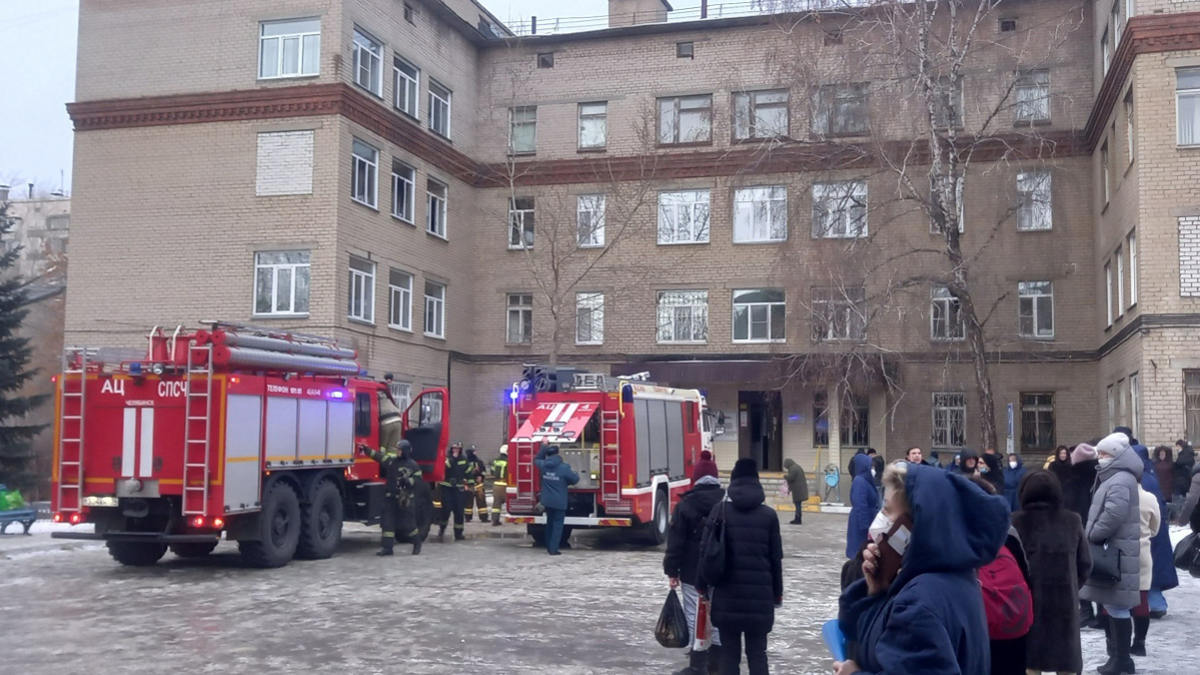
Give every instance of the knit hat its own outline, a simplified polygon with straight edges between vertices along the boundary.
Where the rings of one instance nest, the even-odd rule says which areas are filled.
[[[711,453],[707,451],[702,451],[700,460],[694,466],[691,478],[694,483],[704,476],[710,476],[714,478],[718,478],[718,468],[715,462],[711,458]]]
[[[1074,449],[1071,454],[1071,460],[1072,464],[1078,464],[1085,461],[1093,460],[1097,458],[1097,452],[1095,447],[1085,443],[1079,443]]]
[[[1129,436],[1122,432],[1114,432],[1100,441],[1096,446],[1096,450],[1098,454],[1102,453],[1108,456],[1114,457],[1123,450],[1130,448],[1130,441]]]
[[[700,453],[700,460],[707,461],[712,461],[713,459],[712,452],[705,450]]]
[[[753,478],[757,480],[759,477],[757,465],[754,459],[750,458],[744,458],[737,460],[731,473],[731,480],[741,478]]]

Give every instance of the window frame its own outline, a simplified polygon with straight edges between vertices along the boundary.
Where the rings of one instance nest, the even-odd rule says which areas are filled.
[[[421,70],[411,62],[399,56],[394,56],[393,64],[394,80],[393,106],[402,113],[414,119],[419,120],[420,112],[420,80]],[[411,76],[403,70],[402,65],[412,69],[416,74]],[[407,106],[401,106],[401,91],[405,94]]]
[[[534,197],[510,197],[509,203],[507,249],[511,251],[532,250],[534,245],[536,215],[536,202]]]
[[[352,321],[374,325],[375,321],[375,285],[377,270],[377,262],[357,256],[351,255],[349,265],[349,285],[347,318]],[[362,298],[356,298],[357,284],[361,283]],[[369,270],[361,269],[354,266],[356,262],[369,266]],[[356,315],[355,310],[356,303],[360,306],[361,312]]]
[[[931,446],[936,449],[965,448],[968,435],[966,395],[964,392],[933,392],[931,410]],[[955,411],[959,411],[961,423],[957,439],[954,433],[954,424],[956,420],[951,417]],[[939,433],[939,411],[943,413],[946,424],[944,433]],[[939,440],[945,440],[945,443],[938,443]],[[956,444],[954,440],[962,440]]]
[[[1106,281],[1106,305],[1107,327],[1110,329],[1114,322],[1114,317],[1112,305],[1113,297],[1113,291],[1111,262],[1105,262],[1104,268]]]
[[[555,52],[544,52],[536,54],[536,65],[538,69],[553,69],[555,64]]]
[[[604,341],[605,296],[604,292],[576,292],[576,322],[575,345],[587,346],[602,345]],[[584,311],[588,312],[586,319],[589,323],[588,330],[593,339],[585,341],[580,339],[581,322],[585,321]],[[585,306],[585,303],[593,303],[599,306]],[[594,338],[598,333],[599,339]]]
[[[587,194],[585,195],[577,195],[577,220],[576,224],[578,248],[602,248],[606,245],[605,240],[607,194]],[[581,221],[584,213],[593,214],[599,213],[599,219],[589,215],[589,232],[592,236],[588,239],[584,240],[584,230]],[[586,209],[584,204],[591,201],[591,205],[598,205],[599,209]],[[598,219],[599,225],[595,226]]]
[[[811,188],[812,210],[812,239],[850,239],[865,238],[869,236],[869,186],[867,180],[850,180],[845,181],[814,182]],[[853,210],[857,208],[862,208],[861,225],[857,228],[851,228],[851,224],[856,220]],[[841,228],[836,230],[827,226],[827,221],[835,216],[841,224]],[[834,199],[839,202],[837,212],[827,207]]]
[[[388,327],[397,330],[412,333],[413,297],[413,288],[415,284],[415,275],[399,269],[389,268],[389,302]],[[407,288],[396,283],[397,277],[406,278],[408,283]],[[394,318],[401,318],[400,323],[395,323]]]
[[[533,338],[533,293],[507,293],[506,301],[505,343],[509,345],[531,345]],[[516,328],[518,332],[518,339],[514,340],[514,317],[516,321]]]
[[[275,80],[320,77],[321,43],[321,17],[303,17],[264,21],[259,21],[258,68],[258,80]],[[264,34],[268,25],[297,24],[316,21],[317,30],[285,33],[268,36]],[[284,73],[285,52],[284,39],[297,39],[297,51],[296,60],[298,68],[297,72],[290,74]],[[264,75],[265,45],[268,40],[273,40],[277,43],[276,50],[276,75]],[[310,48],[304,47],[309,37],[316,37],[316,71],[305,72],[305,57]]]
[[[964,200],[965,178],[964,174],[955,175],[955,196],[958,226],[958,230],[959,234],[965,234],[965,204]],[[943,235],[944,233],[938,230],[932,217],[930,220],[930,234],[937,235]],[[933,177],[939,184],[943,178],[942,174],[938,174]],[[932,207],[933,200],[931,188],[931,198],[930,202]]]
[[[870,84],[866,82],[855,82],[824,85],[817,87],[814,95],[816,99],[810,127],[813,135],[821,137],[851,137],[869,135],[871,127],[870,122]],[[862,108],[857,112],[862,118],[856,121],[854,112],[845,118],[837,117],[838,125],[834,128],[835,117],[834,112],[851,105]]]
[[[828,287],[812,287],[811,292],[811,317],[812,341],[816,343],[834,342],[843,343],[865,341],[868,328],[865,309],[866,301],[865,287],[860,286],[848,288]],[[839,317],[842,313],[844,330],[839,332]],[[858,297],[846,297],[853,294]]]
[[[428,126],[431,132],[449,140],[452,134],[452,117],[453,91],[435,79],[431,77],[427,85],[428,99]],[[444,109],[444,130],[435,124],[435,115],[437,111],[439,102]],[[446,92],[444,97],[437,92]]]
[[[353,201],[372,209],[378,210],[378,185],[380,150],[374,146],[353,136],[352,138],[352,156],[351,197]],[[367,148],[373,153],[373,157],[369,158],[359,154],[359,146]],[[364,173],[363,177],[368,183],[366,187],[360,185],[360,167]]]
[[[731,342],[735,344],[758,344],[787,343],[787,307],[785,290],[776,288],[749,288],[732,290]],[[754,337],[754,311],[757,307],[766,311],[766,337],[760,338]],[[781,299],[768,301],[739,302],[739,294],[745,295],[766,292],[779,292]],[[740,339],[738,309],[744,309],[745,325],[745,337]],[[780,337],[772,337],[776,324],[775,310],[782,310],[782,316],[778,317],[780,332]]]
[[[714,111],[713,95],[709,93],[678,96],[657,97],[656,101],[657,127],[657,144],[661,147],[711,145],[713,141]],[[707,131],[705,138],[697,140],[683,140],[681,136],[681,122],[685,109],[689,112],[701,112],[705,118]],[[673,119],[671,140],[664,141],[664,105],[671,101],[672,107],[669,113]],[[701,107],[683,108],[683,101],[688,100],[700,100],[705,99],[708,105]]]
[[[254,251],[254,275],[252,305],[252,315],[256,317],[286,318],[309,317],[310,310],[296,311],[300,271],[307,270],[306,296],[303,301],[308,308],[311,297],[311,250],[284,250],[280,251]],[[289,296],[291,311],[278,311],[277,306],[280,271],[290,270],[290,291]],[[271,278],[269,291],[271,310],[263,312],[258,309],[259,285],[259,270],[270,270]],[[262,262],[259,257],[273,254],[302,254],[305,258],[305,262]]]
[[[1126,238],[1126,246],[1128,250],[1129,259],[1130,287],[1130,295],[1128,309],[1133,309],[1138,303],[1138,253],[1137,248],[1138,242],[1136,229],[1128,234]]]
[[[733,244],[778,243],[786,241],[788,237],[788,190],[786,185],[761,185],[735,188],[733,198]],[[766,224],[758,222],[756,204],[766,202]],[[782,234],[774,236],[778,231],[778,225],[775,221],[778,214],[782,216]],[[766,199],[746,199],[745,197],[753,197],[766,190]],[[744,209],[748,210],[749,221],[743,225],[743,215]],[[756,236],[760,227],[764,228],[765,237]],[[750,236],[744,237],[748,228]]]
[[[1110,69],[1112,56],[1112,49],[1109,40],[1111,30],[1107,26],[1103,32],[1100,42],[1102,61],[1102,76],[1106,76]]]
[[[1053,282],[1049,280],[1018,281],[1018,336],[1025,339],[1050,340],[1055,339],[1054,303]],[[1043,309],[1039,300],[1048,297],[1050,317],[1050,328],[1048,333],[1043,333],[1039,327]],[[1022,324],[1027,316],[1030,320],[1031,332],[1026,332]],[[1024,304],[1029,301],[1029,312],[1025,311]],[[1045,289],[1049,292],[1040,292]]]
[[[415,226],[415,188],[417,172],[415,168],[394,159],[392,171],[392,216],[401,221]],[[402,202],[406,207],[406,212],[401,212],[398,208]],[[404,172],[409,174],[405,177]]]
[[[537,121],[538,105],[530,106],[514,106],[509,108],[509,136],[508,151],[510,155],[532,155],[537,153]],[[518,125],[522,128],[529,127],[532,131],[529,147],[516,148]],[[518,119],[518,115],[527,115],[532,113],[532,119]]]
[[[406,411],[412,402],[412,382],[405,382],[393,381],[388,384],[388,388],[400,411]]]
[[[1124,273],[1124,253],[1123,248],[1120,244],[1116,249],[1114,255],[1116,262],[1116,275],[1117,281],[1116,285],[1117,291],[1117,318],[1120,319],[1125,314]]]
[[[1133,90],[1131,86],[1124,99],[1124,109],[1126,120],[1127,146],[1128,160],[1127,165],[1133,165],[1136,155],[1136,143],[1135,114],[1133,96]]]
[[[733,92],[733,106],[732,133],[734,141],[751,141],[785,139],[791,137],[790,94],[789,89],[765,89]],[[770,110],[783,110],[783,128],[781,133],[761,132],[757,113],[759,109]],[[780,95],[784,96],[782,101],[758,101],[759,95]]]
[[[383,96],[382,65],[385,49],[384,44],[356,25],[353,30],[352,51],[353,82],[359,87],[380,98]],[[373,79],[369,84],[364,84],[361,80],[364,54],[368,56],[374,65],[374,69],[368,64],[366,69],[367,75]]]
[[[1020,392],[1021,431],[1020,435],[1021,453],[1051,451],[1056,447],[1057,423],[1053,392]],[[1027,416],[1033,415],[1034,436],[1043,443],[1033,445],[1026,443],[1029,438]],[[1041,432],[1048,423],[1048,440]],[[1043,413],[1048,413],[1048,420],[1043,418]],[[1048,402],[1042,400],[1043,396]]]
[[[708,327],[708,291],[696,289],[681,289],[677,290],[659,290],[656,295],[656,313],[657,319],[656,344],[707,344],[709,336]],[[674,311],[683,308],[690,310],[688,319],[691,338],[681,340],[675,333],[676,322],[679,320]],[[664,304],[668,297],[674,295],[679,296],[679,302]],[[670,337],[664,337],[664,327],[670,327]],[[703,337],[694,337],[700,333]],[[672,316],[664,317],[669,312]]]
[[[1109,144],[1106,140],[1102,145],[1100,151],[1101,157],[1103,206],[1107,206],[1111,202],[1110,157]]]
[[[1018,171],[1016,179],[1018,200],[1017,215],[1017,232],[1036,232],[1053,231],[1054,222],[1053,211],[1053,173],[1045,168],[1026,171]],[[1045,197],[1043,201],[1046,218],[1044,227],[1030,225],[1039,223],[1038,217],[1039,197],[1044,191]],[[1023,182],[1032,189],[1022,189]]]
[[[578,151],[599,151],[607,149],[607,123],[608,101],[580,102],[577,107],[578,123]],[[601,131],[599,144],[585,144],[585,121],[598,121]],[[603,112],[588,112],[584,110],[589,106],[603,106]]]
[[[965,97],[963,83],[963,78],[960,74],[952,79],[948,74],[937,77],[938,92],[939,96],[935,104],[935,126],[940,129],[960,129],[964,128]],[[947,83],[952,89],[949,97],[944,96]],[[950,102],[947,98],[955,99]]]
[[[447,224],[448,218],[448,203],[449,185],[429,176],[427,180],[427,196],[426,233],[444,240],[448,240]],[[437,195],[433,189],[435,185],[441,187],[441,196]]]
[[[662,246],[677,245],[702,245],[710,243],[711,231],[711,188],[699,188],[697,189],[665,190],[658,192],[657,219],[657,244]],[[676,236],[680,231],[678,220],[681,208],[687,208],[689,212],[689,230],[692,236],[687,240],[680,240]],[[674,208],[674,215],[669,216],[671,227],[669,231],[665,229],[664,210]],[[701,237],[698,214],[702,206],[704,214]],[[703,199],[684,200],[681,196],[689,194],[699,198],[702,194]],[[664,234],[669,232],[671,238],[664,241]],[[664,205],[664,200],[678,200]]]
[[[1195,147],[1200,146],[1200,67],[1181,67],[1175,69],[1176,81],[1175,95],[1176,105],[1176,122],[1177,126],[1176,141],[1177,147]],[[1194,102],[1194,114],[1192,118],[1192,130],[1193,138],[1191,142],[1185,143],[1183,137],[1183,117],[1182,103],[1185,98]],[[1195,85],[1186,88],[1180,87],[1181,75],[1187,75],[1196,77]]]
[[[1013,90],[1015,95],[1014,108],[1014,125],[1031,124],[1047,124],[1051,122],[1053,114],[1051,108],[1051,85],[1050,70],[1043,68],[1017,71],[1017,79]],[[1045,82],[1036,81],[1042,78],[1044,73]],[[1039,95],[1029,96],[1030,93]]]
[[[937,342],[960,342],[966,339],[965,321],[962,315],[961,301],[950,293],[948,287],[942,286],[935,286],[930,289],[930,340]],[[941,311],[945,318],[940,322],[945,325],[945,336],[939,336],[937,330],[939,323],[935,307],[942,303],[944,307]],[[958,331],[951,330],[950,318],[953,306],[957,306],[957,310],[952,312],[957,316]],[[956,331],[958,335],[954,335]]]
[[[445,339],[445,331],[446,319],[445,312],[448,289],[447,285],[426,278],[424,290],[425,310],[423,325],[423,334],[427,337],[439,339]],[[429,294],[431,287],[438,288],[441,292],[440,297]],[[435,331],[430,331],[430,318],[435,320]]]
[[[1129,383],[1130,397],[1130,427],[1136,437],[1140,435],[1140,414],[1141,410],[1140,393],[1140,372],[1135,372],[1130,375],[1128,379]]]

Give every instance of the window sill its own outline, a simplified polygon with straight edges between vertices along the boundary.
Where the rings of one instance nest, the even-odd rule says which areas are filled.
[[[351,197],[351,201],[364,207],[374,211],[378,213],[379,211],[377,205],[372,205],[368,203],[353,197]]]
[[[1042,233],[1053,232],[1053,226],[1048,228],[1032,228],[1022,229],[1018,228],[1016,232],[1024,234],[1033,233]]]
[[[796,141],[789,135],[777,135],[773,136],[763,137],[753,136],[744,138],[732,137],[730,142],[734,145],[760,145],[770,143],[791,143]]]
[[[707,245],[711,242],[707,241],[697,241],[675,242],[665,242],[659,241],[657,244],[660,246],[682,246],[703,245]]]
[[[444,335],[439,335],[427,332],[422,333],[426,337],[430,338],[444,341],[445,339]]]
[[[818,133],[814,133],[811,135],[818,140],[827,139],[837,139],[841,140],[857,138],[868,138],[871,134],[871,130],[866,130],[862,131],[847,132],[835,133],[828,133],[822,134]]]
[[[348,316],[347,318],[350,323],[368,326],[374,328],[376,324],[372,321],[364,319]]]
[[[532,246],[513,246],[511,245],[506,248],[507,251],[513,252],[526,251],[531,252],[534,250]]]
[[[931,337],[930,341],[936,344],[950,344],[965,343],[966,339],[964,335],[964,337],[947,338]]]
[[[1018,335],[1018,337],[1021,341],[1040,343],[1049,343],[1055,341],[1055,336],[1050,336],[1046,337],[1042,336]]]
[[[584,148],[582,147],[577,149],[577,154],[602,154],[607,152],[607,147],[603,146],[604,147]]]
[[[711,139],[706,141],[685,142],[675,143],[664,143],[660,142],[655,146],[659,149],[684,148],[703,147],[710,147],[714,144]]]
[[[535,148],[535,150],[525,151],[508,151],[507,156],[512,157],[531,157],[536,156],[537,152]]]
[[[430,127],[429,130],[432,135],[441,140],[449,144],[453,144],[453,142],[449,136],[438,131]]]
[[[1185,145],[1177,144],[1177,150],[1200,150],[1200,144],[1191,144]]]
[[[406,219],[393,213],[392,216],[393,219],[400,222],[414,227],[416,226],[415,219],[413,220]]]
[[[605,248],[605,244],[600,243],[598,244],[578,244],[577,248],[585,250],[601,250]]]
[[[383,99],[382,90],[378,93],[356,81],[355,80],[354,85],[358,88],[381,100]]]
[[[387,327],[392,330],[405,333],[412,334],[413,330],[410,328],[405,328],[399,325],[387,324]]]
[[[709,343],[706,341],[656,341],[656,344],[661,345],[686,346],[704,346]]]
[[[434,238],[448,243],[448,237],[445,235],[439,234],[435,232],[429,231],[428,229],[424,232],[429,236]]]
[[[1102,216],[1103,215],[1107,212],[1108,209],[1111,204],[1111,199],[1109,199],[1104,202],[1100,212]]]
[[[1113,323],[1109,323],[1103,330],[1103,332],[1107,333],[1111,331],[1113,329],[1114,325]]]
[[[1052,119],[1039,119],[1037,120],[1015,120],[1013,124],[1013,128],[1030,127],[1041,127],[1050,126],[1052,123]]]
[[[747,344],[751,345],[762,344],[784,344],[788,341],[784,339],[750,340],[752,339],[743,340],[735,339],[730,342],[733,344]]]
[[[1134,167],[1136,161],[1132,160],[1128,163],[1123,175],[1123,178],[1127,178]]]
[[[419,116],[399,108],[393,106],[393,111],[398,114],[399,117],[404,120],[419,127],[421,124]]]
[[[313,74],[285,75],[265,77],[261,76],[256,79],[260,83],[267,83],[281,81],[310,80],[313,79],[317,79],[320,77],[320,73],[315,73]]]
[[[603,346],[603,342],[576,342],[575,345],[579,347],[594,347]]]
[[[506,348],[517,348],[528,349],[532,348],[532,342],[506,342],[505,345]]]
[[[257,313],[253,313],[252,316],[255,320],[283,320],[306,319],[310,318],[310,313],[299,313],[293,314],[275,313],[265,314]]]
[[[777,244],[787,243],[787,238],[781,239],[756,240],[742,241],[734,240],[732,245],[754,245]]]

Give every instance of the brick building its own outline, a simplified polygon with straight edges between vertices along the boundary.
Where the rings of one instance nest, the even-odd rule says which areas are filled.
[[[1200,433],[1200,168],[1200,7],[1182,2],[1012,2],[977,26],[980,46],[945,80],[952,95],[933,114],[888,54],[909,36],[889,33],[871,12],[799,12],[676,21],[663,0],[610,0],[610,28],[516,37],[474,0],[298,0],[147,5],[131,0],[81,2],[76,128],[74,259],[68,309],[68,342],[137,345],[148,327],[214,317],[334,335],[357,349],[371,373],[395,372],[401,396],[431,385],[451,385],[453,435],[488,452],[503,440],[505,394],[525,363],[545,360],[701,388],[726,419],[717,461],[752,455],[774,470],[789,456],[814,469],[868,444],[895,458],[911,445],[947,451],[980,444],[979,401],[959,300],[941,284],[953,274],[928,213],[930,153],[919,151],[932,128],[959,135],[973,150],[951,191],[987,350],[1000,441],[1028,454],[1091,438],[1122,422],[1154,444]]]

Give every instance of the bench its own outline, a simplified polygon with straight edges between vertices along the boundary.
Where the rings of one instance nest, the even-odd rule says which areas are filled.
[[[33,508],[23,508],[21,509],[6,511],[0,511],[0,535],[8,534],[7,529],[10,524],[18,523],[23,526],[25,535],[29,535],[31,527],[38,518],[37,510]]]

